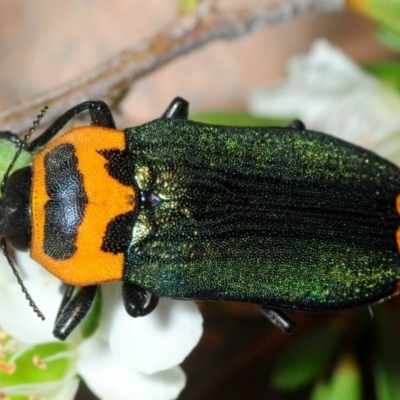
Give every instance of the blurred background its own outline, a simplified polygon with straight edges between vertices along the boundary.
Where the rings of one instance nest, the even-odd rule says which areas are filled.
[[[178,6],[177,0],[154,0],[150,2],[142,2],[138,0],[116,0],[111,3],[107,1],[32,2],[21,0],[10,2],[0,0],[0,41],[1,61],[0,88],[0,109],[5,109],[17,101],[45,91],[73,79],[114,55],[137,44],[141,40],[150,37],[176,19]],[[179,94],[190,101],[192,110],[211,110],[215,109],[244,110],[250,89],[278,81],[284,76],[286,63],[294,55],[307,52],[315,39],[323,37],[339,47],[357,62],[363,63],[380,60],[396,59],[397,55],[383,47],[374,36],[375,24],[353,11],[310,16],[281,25],[269,27],[258,33],[246,36],[230,42],[216,42],[171,63],[135,84],[123,104],[124,115],[138,122],[145,122],[160,114],[172,98]],[[256,2],[242,0],[216,1],[219,9],[231,9]]]
[[[200,343],[182,365],[189,380],[179,400],[238,399],[301,399],[334,397],[317,397],[314,383],[329,380],[338,365],[356,373],[360,392],[356,397],[341,397],[341,399],[395,399],[395,389],[377,390],[377,377],[373,365],[373,357],[378,353],[387,353],[400,359],[399,346],[398,300],[394,300],[371,319],[367,308],[326,315],[291,314],[298,323],[298,331],[290,336],[283,334],[262,317],[253,306],[237,304],[200,304],[205,319],[203,336]],[[399,53],[384,47],[376,38],[376,23],[364,16],[350,10],[335,13],[309,16],[265,29],[229,42],[215,42],[176,60],[135,83],[120,104],[120,122],[128,126],[146,122],[159,116],[177,94],[189,100],[192,112],[246,110],[249,93],[256,88],[279,83],[285,76],[287,63],[294,56],[308,52],[315,39],[326,38],[359,64],[400,60]],[[57,1],[34,2],[25,0],[0,1],[0,110],[4,110],[21,100],[46,91],[76,78],[112,56],[151,36],[177,18],[178,1],[173,0],[156,0],[145,2],[139,0]],[[318,369],[308,381],[286,388],[279,384],[278,370],[297,371],[314,361]],[[245,0],[215,1],[219,9],[239,7],[251,3]],[[400,368],[397,363],[393,368],[390,382],[400,382]],[[79,394],[79,399],[95,399],[84,386]],[[285,367],[279,367],[282,360],[290,359]],[[317,357],[325,351],[327,355],[322,361]],[[303,363],[292,362],[297,356]]]

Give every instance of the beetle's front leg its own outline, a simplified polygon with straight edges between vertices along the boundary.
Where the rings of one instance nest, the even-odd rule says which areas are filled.
[[[72,296],[76,286],[66,285],[66,287],[56,320],[53,332],[55,337],[61,340],[65,340],[69,335],[79,324],[88,313],[93,303],[97,290],[97,285],[87,286],[80,288],[77,294],[73,298]]]
[[[263,315],[267,318],[277,327],[286,333],[290,333],[294,331],[296,327],[296,323],[287,316],[283,311],[265,306],[263,305],[259,305],[260,310]]]
[[[103,101],[86,101],[71,108],[53,122],[41,135],[31,142],[29,144],[27,150],[33,152],[45,146],[51,139],[55,137],[60,130],[73,118],[84,111],[89,111],[91,120],[91,125],[99,126],[112,129],[115,129],[116,127],[113,117],[109,108]]]
[[[146,316],[154,310],[158,303],[159,297],[150,294],[150,299],[148,300],[149,295],[148,295],[146,290],[132,283],[128,282],[123,282],[122,295],[125,308],[128,314],[133,317]]]
[[[9,131],[0,131],[0,139],[2,139],[11,143],[17,146],[21,145],[22,141],[17,135]]]

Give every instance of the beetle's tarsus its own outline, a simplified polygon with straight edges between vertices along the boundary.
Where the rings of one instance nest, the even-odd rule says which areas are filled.
[[[71,296],[75,288],[75,286],[67,285],[56,320],[53,332],[55,337],[61,340],[65,340],[69,335],[79,324],[88,313],[94,301],[97,290],[97,285],[82,287],[74,297]]]
[[[164,113],[163,112],[162,118],[173,119],[188,119],[189,105],[188,101],[180,97],[176,97],[176,98],[172,100],[172,101]]]
[[[259,307],[263,315],[267,318],[277,327],[286,333],[292,333],[296,327],[296,323],[287,316],[283,311],[261,305]]]
[[[158,303],[159,297],[150,294],[150,298],[148,301],[148,295],[146,290],[132,283],[128,282],[123,282],[122,295],[125,308],[127,312],[130,316],[135,317],[146,316],[154,310]]]
[[[75,290],[75,286],[64,283],[62,283],[61,288],[62,293],[63,291],[63,296],[57,313],[56,320],[57,321],[60,315],[67,304],[71,299],[74,291]]]

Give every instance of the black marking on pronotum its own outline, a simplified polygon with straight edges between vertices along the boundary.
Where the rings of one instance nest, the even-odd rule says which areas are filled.
[[[132,211],[119,215],[108,223],[103,238],[101,249],[102,251],[116,254],[119,253],[125,253],[132,240],[132,236],[133,228],[137,218],[137,209]],[[97,151],[107,160],[105,168],[110,176],[119,182],[123,185],[133,187],[136,194],[135,198],[126,200],[132,202],[132,206],[138,203],[139,192],[135,178],[135,163],[130,153],[125,150],[111,149]]]
[[[105,167],[111,177],[115,179],[122,184],[127,186],[131,186],[136,188],[135,173],[135,162],[131,155],[128,151],[124,150],[123,151],[116,149],[111,149],[105,150],[98,151],[108,162]]]
[[[137,211],[132,211],[118,216],[108,223],[101,248],[104,252],[108,252],[116,254],[119,253],[123,253],[127,250],[130,243],[131,243],[132,237],[133,228],[136,221],[137,215]]]
[[[45,221],[44,250],[47,255],[55,259],[63,260],[72,257],[76,251],[76,247],[77,231],[84,217],[85,209],[88,202],[87,194],[84,189],[82,174],[78,171],[78,160],[75,154],[75,147],[71,144],[61,144],[55,148],[45,156],[44,160],[46,173],[45,182],[47,193],[50,199],[45,206]]]

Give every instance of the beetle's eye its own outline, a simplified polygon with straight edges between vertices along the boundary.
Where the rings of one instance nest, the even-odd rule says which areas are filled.
[[[12,247],[17,250],[20,250],[25,251],[29,249],[30,245],[30,236],[29,232],[25,229],[20,228],[7,235],[7,240],[11,247]]]
[[[11,188],[16,188],[20,185],[24,185],[27,183],[31,184],[30,183],[32,178],[32,171],[31,167],[24,167],[13,172],[9,177],[5,185],[4,191],[5,190],[6,192],[7,188],[13,187]]]
[[[0,201],[0,234],[6,237],[12,247],[21,250],[27,250],[30,242],[31,230],[30,209],[29,204],[32,173],[31,167],[25,167],[12,173],[6,183],[3,195]]]

